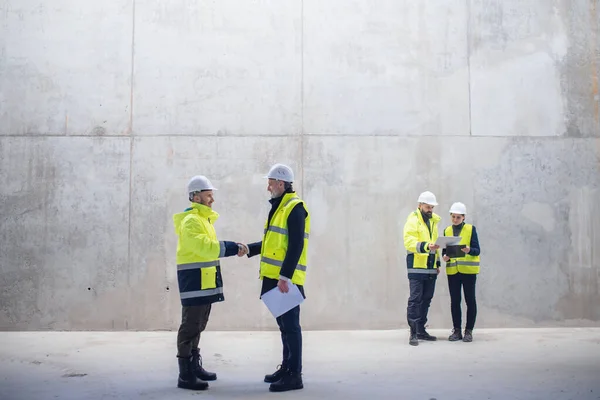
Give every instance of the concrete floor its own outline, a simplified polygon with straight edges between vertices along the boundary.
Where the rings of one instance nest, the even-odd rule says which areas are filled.
[[[279,360],[280,342],[276,332],[206,332],[202,339],[205,366],[219,375],[206,392],[190,392],[176,388],[176,360],[174,354],[175,332],[0,332],[0,398],[4,400],[28,399],[178,399],[202,397],[208,399],[242,398],[249,399],[277,398],[402,399],[444,400],[459,399],[600,399],[600,328],[578,328],[574,329],[542,329],[476,330],[474,343],[451,343],[445,340],[413,347],[407,345],[407,331],[380,331],[304,332],[304,390],[280,394],[268,393],[268,385],[262,382],[263,374],[273,371]],[[431,330],[432,334],[446,338],[449,331]]]

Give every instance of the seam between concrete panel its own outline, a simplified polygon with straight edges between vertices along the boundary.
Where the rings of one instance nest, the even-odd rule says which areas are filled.
[[[300,111],[301,117],[301,134],[304,134],[304,2],[305,1],[301,0],[300,5],[301,9],[300,10],[301,23],[300,25],[301,57],[301,86],[300,90],[301,102],[301,107]]]
[[[464,134],[452,135],[416,134],[347,134],[325,133],[308,133],[302,137],[342,137],[347,138],[358,137],[362,138],[367,137],[386,137],[409,138],[432,137],[441,139],[446,138],[509,138],[545,140],[555,140],[564,139],[564,136],[534,136],[512,135],[468,135]],[[182,135],[174,134],[130,135],[132,136],[118,135],[68,135],[69,138],[138,138],[142,139],[147,138],[161,138],[165,137],[172,138],[213,138],[217,139],[230,138],[294,138],[298,136],[294,134],[288,135],[271,135],[267,134],[263,135],[212,135],[208,134],[202,135],[196,135],[186,134]],[[56,134],[22,135],[14,134],[4,135],[0,134],[0,139],[7,137],[12,138],[26,138],[31,139],[38,138],[42,139],[49,138],[62,138],[66,135]],[[584,136],[571,139],[592,140],[600,140],[600,138],[592,136]]]
[[[300,37],[301,45],[301,94],[301,111],[300,109],[301,117],[300,146],[300,158],[301,180],[301,187],[302,197],[305,193],[304,190],[305,186],[304,177],[304,165],[305,161],[304,154],[305,138],[304,115],[304,0],[301,0],[300,5],[300,14],[301,20],[300,29],[301,39]]]
[[[597,25],[598,10],[596,7],[596,0],[591,0],[591,26],[590,51],[592,62],[591,60],[592,78],[592,97],[594,112],[594,118],[600,133],[600,98],[599,91],[598,68],[596,53],[596,47],[598,44],[598,28],[600,25]]]
[[[132,29],[131,52],[131,60],[130,83],[130,117],[128,133],[132,135],[133,129],[133,109],[134,87],[134,70],[135,48],[135,0],[132,0]]]
[[[132,171],[133,167],[133,158],[134,142],[135,138],[130,136],[130,155],[129,166],[130,170],[129,173],[129,197],[128,220],[128,254],[127,277],[127,288],[130,284],[131,258],[131,242],[132,234],[131,236],[132,226],[132,205],[133,183],[133,175]]]
[[[134,152],[133,154],[134,146],[133,125],[133,103],[134,81],[134,58],[135,54],[134,50],[135,40],[135,0],[132,0],[132,21],[131,64],[130,87],[130,114],[129,133],[130,137],[129,184],[129,197],[128,220],[128,250],[127,273],[127,287],[130,287],[131,263],[131,255],[132,207],[133,181],[133,162]]]
[[[473,135],[472,128],[472,109],[471,104],[472,100],[471,83],[471,13],[470,0],[466,0],[467,21],[466,38],[467,65],[468,77],[468,97],[469,119],[469,135],[472,136]]]

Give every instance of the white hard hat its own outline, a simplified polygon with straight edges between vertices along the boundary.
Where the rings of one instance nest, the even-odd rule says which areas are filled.
[[[274,179],[286,182],[290,182],[290,183],[294,181],[294,175],[292,170],[289,166],[282,164],[276,164],[272,166],[267,175],[266,178]]]
[[[457,202],[453,203],[448,213],[461,214],[465,215],[466,213],[466,205],[460,202]]]
[[[436,206],[438,205],[435,195],[431,192],[430,191],[426,191],[422,193],[421,193],[418,199],[419,204],[420,203],[424,203],[429,205]]]
[[[212,184],[206,177],[201,175],[193,176],[188,183],[188,193],[199,192],[205,190],[217,190]]]

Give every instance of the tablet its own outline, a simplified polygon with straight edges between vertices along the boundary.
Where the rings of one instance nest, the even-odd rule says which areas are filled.
[[[462,249],[468,246],[465,245],[448,245],[446,248],[446,255],[451,258],[458,258],[465,257],[466,253],[465,253],[460,249]]]

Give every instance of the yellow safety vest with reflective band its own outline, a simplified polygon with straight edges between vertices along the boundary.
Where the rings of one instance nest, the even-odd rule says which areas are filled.
[[[431,234],[427,225],[422,216],[421,211],[417,209],[409,215],[405,224],[403,232],[404,236],[404,244],[407,251],[407,263],[409,278],[411,274],[437,274],[436,262],[438,255],[438,250],[434,254],[430,253],[429,246],[437,241],[438,235],[438,224],[441,219],[435,212],[430,219]],[[433,264],[428,267],[429,254],[434,255]]]
[[[193,202],[190,207],[183,212],[173,215],[173,220],[176,233],[178,237],[176,257],[178,282],[181,302],[183,306],[200,305],[224,300],[219,258],[224,256],[225,250],[224,243],[219,241],[213,225],[220,216],[209,207]]]
[[[446,271],[447,275],[453,275],[459,272],[462,274],[478,274],[480,270],[480,257],[467,254],[465,254],[465,257],[455,258],[451,258],[446,264]],[[458,245],[463,245],[470,246],[473,225],[465,223],[463,226],[459,235],[462,238]],[[453,230],[452,226],[448,226],[444,231],[445,236],[453,236]]]
[[[283,197],[277,209],[274,213],[269,224],[265,223],[261,252],[260,274],[260,278],[266,277],[273,279],[279,279],[281,268],[286,255],[289,241],[287,222],[289,216],[294,207],[299,203],[302,203],[307,213],[305,221],[304,244],[302,252],[299,260],[291,280],[293,284],[304,285],[305,281],[307,266],[308,242],[310,231],[310,215],[305,203],[294,193],[286,193]]]

